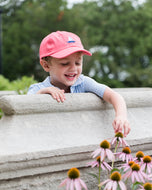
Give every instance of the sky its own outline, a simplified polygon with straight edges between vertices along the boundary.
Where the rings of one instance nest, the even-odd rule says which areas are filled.
[[[84,1],[85,0],[67,0],[69,4],[68,6],[69,8],[72,7],[73,4],[80,3]],[[138,4],[141,4],[146,1],[144,0],[136,0],[140,3]],[[89,0],[92,1],[96,1],[94,0]]]
[[[69,8],[72,7],[73,4],[80,3],[84,1],[85,0],[67,0],[69,4],[68,6]],[[7,4],[10,0],[0,0],[0,6],[3,6]],[[140,4],[144,2],[146,0],[136,0],[139,1]],[[94,0],[88,0],[91,1],[96,1]]]

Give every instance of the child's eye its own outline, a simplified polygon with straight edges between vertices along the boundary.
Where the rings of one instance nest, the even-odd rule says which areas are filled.
[[[61,63],[62,66],[64,66],[68,65],[68,63]]]
[[[80,65],[82,64],[78,62],[74,63],[79,66]]]

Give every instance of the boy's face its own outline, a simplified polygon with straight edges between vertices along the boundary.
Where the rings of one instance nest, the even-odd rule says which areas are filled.
[[[51,83],[55,86],[60,88],[61,89],[65,89],[68,87],[72,86],[76,81],[82,72],[82,65],[83,57],[82,53],[78,52],[73,54],[72,54],[64,58],[60,59],[55,58],[51,58],[51,62],[49,66],[49,71],[51,78]]]

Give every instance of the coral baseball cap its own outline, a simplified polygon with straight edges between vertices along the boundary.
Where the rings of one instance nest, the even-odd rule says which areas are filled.
[[[92,55],[89,51],[85,50],[83,46],[79,37],[75,34],[70,32],[62,31],[56,31],[58,32],[53,32],[46,36],[42,41],[40,45],[39,54],[41,60],[43,57],[50,56],[56,58],[63,58],[68,56],[76,52],[78,52],[80,51],[87,55],[91,56]]]

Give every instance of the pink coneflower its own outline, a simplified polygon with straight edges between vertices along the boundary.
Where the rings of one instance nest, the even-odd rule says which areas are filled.
[[[152,184],[148,182],[144,184],[139,186],[141,188],[137,190],[152,190]]]
[[[71,168],[68,172],[68,178],[67,178],[61,182],[60,186],[59,184],[60,187],[66,185],[66,190],[72,190],[76,189],[77,190],[81,190],[83,188],[86,190],[87,190],[87,186],[86,185],[83,181],[83,180],[80,179],[80,173],[78,169],[76,168]]]
[[[123,167],[124,170],[123,171],[125,172],[131,169],[131,166],[136,162],[132,161],[130,161],[124,164],[121,164],[123,165],[119,168],[122,169]]]
[[[144,156],[142,159],[141,164],[141,169],[144,170],[146,171],[144,172],[148,172],[146,173],[151,174],[152,168],[152,158],[151,157],[147,155],[148,156]]]
[[[141,162],[142,158],[144,157],[144,153],[142,151],[138,151],[136,154],[136,158],[134,160],[137,162]]]
[[[114,190],[118,190],[117,189],[118,186],[121,190],[127,190],[127,189],[123,181],[121,181],[121,174],[117,171],[113,172],[110,176],[110,179],[108,179],[103,182],[99,184],[99,187],[103,186],[104,185],[105,185],[104,190],[112,190],[110,189]]]
[[[139,164],[135,163],[131,165],[131,170],[130,170],[123,175],[122,178],[126,179],[125,180],[130,177],[131,177],[132,183],[136,182],[135,181],[139,182],[143,182],[144,183],[146,178],[147,180],[148,178],[147,174],[144,173],[141,169]]]
[[[124,139],[123,137],[123,133],[120,132],[118,132],[115,134],[115,137],[112,139],[112,141],[111,141],[111,145],[115,145],[116,146],[117,145],[118,148],[122,144],[123,147],[125,147],[125,146],[129,146],[127,143]],[[118,144],[118,145],[117,144]]]
[[[93,168],[97,166],[98,168],[99,166],[100,165],[103,170],[107,170],[111,171],[112,168],[107,162],[103,161],[101,163],[101,159],[100,156],[98,156],[95,161],[94,161],[87,163],[87,166],[91,166]]]
[[[148,175],[149,179],[150,180],[152,181],[152,174]]]
[[[98,156],[99,155],[100,155],[101,163],[105,158],[107,156],[109,160],[113,161],[114,159],[114,155],[110,149],[110,143],[106,140],[102,141],[100,144],[100,148],[96,149],[92,154],[93,159],[94,158]]]
[[[116,153],[116,157],[117,156],[121,159],[123,160],[121,161],[125,161],[125,159],[127,163],[128,162],[132,160],[133,160],[133,158],[131,154],[131,151],[129,147],[124,147],[126,148],[123,148],[122,152]]]

